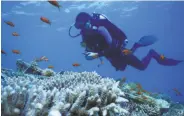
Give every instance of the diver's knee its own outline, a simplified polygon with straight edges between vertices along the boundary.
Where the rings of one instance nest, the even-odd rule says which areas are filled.
[[[149,49],[151,50],[148,52],[153,53],[156,51],[154,49]]]
[[[143,71],[147,68],[143,65],[138,68],[138,69],[142,71]]]

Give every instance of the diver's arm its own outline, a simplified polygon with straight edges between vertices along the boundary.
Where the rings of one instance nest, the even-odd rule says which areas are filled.
[[[97,57],[105,56],[112,53],[110,52],[113,52],[112,45],[112,38],[108,31],[105,27],[100,26],[100,28],[99,26],[97,30],[98,32],[98,33],[102,35],[104,38],[106,43],[104,44],[109,44],[107,45],[109,46],[101,51],[96,52],[99,53],[97,55],[99,56]],[[95,55],[94,57],[96,58],[97,56]],[[92,55],[90,54],[90,56],[94,56]],[[90,52],[89,50],[88,52]]]

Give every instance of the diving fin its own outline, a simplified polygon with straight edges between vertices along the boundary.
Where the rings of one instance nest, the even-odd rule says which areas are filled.
[[[131,49],[132,53],[135,52],[136,49],[142,47],[148,46],[153,44],[158,40],[157,37],[156,37],[152,35],[147,35],[149,36],[145,36],[141,37],[139,41],[135,43]]]
[[[144,36],[140,38],[140,40],[136,43],[139,44],[141,46],[148,46],[153,44],[158,40],[157,37],[156,37],[152,35],[147,35],[149,36]]]

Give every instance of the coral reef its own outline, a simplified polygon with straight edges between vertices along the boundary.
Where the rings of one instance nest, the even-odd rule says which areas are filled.
[[[50,69],[40,69],[34,61],[30,64],[25,62],[21,60],[17,60],[17,72],[7,69],[2,68],[1,79],[1,110],[2,116],[184,116],[184,105],[178,104],[173,104],[167,95],[159,95],[148,92],[142,88],[140,84],[134,83],[125,83],[125,80],[116,81],[112,78],[104,77],[99,75],[95,72],[83,72],[79,73],[77,72],[61,71],[57,73]]]
[[[163,114],[163,116],[184,116],[184,104],[182,105],[183,104],[179,104],[173,103],[170,108],[169,110],[168,108],[168,112]]]
[[[157,97],[157,99],[154,94],[154,98],[151,93],[143,89],[140,84],[132,83],[125,83],[121,88],[125,93],[126,97],[130,102],[128,104],[129,111],[131,115],[132,116],[140,116],[138,115],[147,116],[160,116],[162,113],[164,108],[165,109],[169,109],[169,108],[171,104],[167,101],[163,99]],[[166,110],[165,110],[166,112],[168,111]]]
[[[128,100],[124,98],[124,94],[118,87],[119,83],[109,78],[101,78],[97,73],[93,72],[84,72],[80,73],[74,72],[66,72],[61,75],[58,74],[49,78],[44,78],[42,79],[36,78],[32,75],[26,74],[24,76],[12,77],[6,77],[5,80],[8,86],[2,86],[2,115],[7,116],[16,116],[20,115],[29,116],[47,116],[45,115],[54,116],[61,116],[61,114],[66,114],[69,116],[96,116],[101,115],[103,116],[120,114],[126,116],[129,112],[119,105],[123,102],[128,102]]]

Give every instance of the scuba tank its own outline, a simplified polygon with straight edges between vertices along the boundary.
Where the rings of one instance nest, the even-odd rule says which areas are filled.
[[[127,38],[124,32],[115,25],[112,23],[111,22],[105,15],[97,13],[93,13],[92,15],[91,22],[90,20],[92,27],[94,27],[98,28],[99,26],[103,26],[107,29],[111,36],[113,40],[113,41],[116,45],[116,46],[120,47],[126,45],[128,40],[127,39]]]

